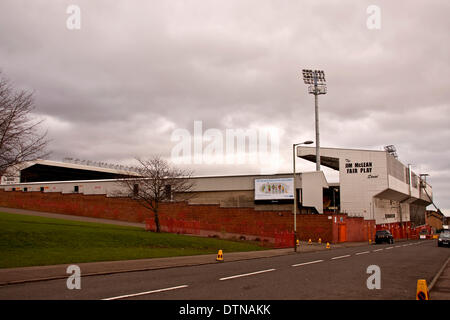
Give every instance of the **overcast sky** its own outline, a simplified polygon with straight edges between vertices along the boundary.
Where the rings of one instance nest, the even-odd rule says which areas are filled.
[[[218,1],[190,0],[127,1],[89,0],[85,1],[1,0],[0,5],[0,69],[17,87],[34,90],[37,116],[44,118],[51,140],[51,159],[58,160],[67,157],[119,163],[132,163],[132,158],[161,154],[169,158],[174,145],[170,135],[177,129],[186,129],[193,133],[194,120],[202,121],[204,130],[277,128],[280,134],[281,173],[292,171],[292,143],[314,139],[314,101],[301,79],[301,68],[324,69],[329,93],[320,97],[321,145],[325,147],[365,148],[380,150],[386,145],[394,143],[403,164],[412,163],[414,172],[430,174],[429,181],[433,186],[436,205],[450,209],[450,134],[449,1],[372,1],[224,0]],[[239,165],[194,165],[195,174],[258,173],[257,166],[246,163]],[[77,5],[81,10],[81,30],[71,30],[65,25],[71,14],[65,13],[69,5]],[[366,11],[371,4],[381,9],[381,29],[369,29],[366,22],[372,15]],[[298,158],[298,170],[312,171],[316,166]],[[336,173],[326,169],[331,181],[337,179]]]

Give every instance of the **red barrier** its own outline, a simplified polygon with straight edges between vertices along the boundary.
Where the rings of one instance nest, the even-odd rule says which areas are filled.
[[[394,238],[395,239],[413,239],[418,238],[418,233],[416,233],[414,229],[411,228],[411,221],[401,223],[397,222],[398,223],[380,224],[376,225],[376,230],[386,230],[390,231]]]

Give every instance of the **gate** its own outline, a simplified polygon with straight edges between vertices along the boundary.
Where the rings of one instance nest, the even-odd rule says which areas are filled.
[[[344,223],[339,223],[338,226],[338,242],[346,242],[346,224]]]

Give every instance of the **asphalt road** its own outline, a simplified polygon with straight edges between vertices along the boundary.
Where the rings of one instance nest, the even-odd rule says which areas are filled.
[[[330,250],[232,262],[226,262],[214,264],[97,276],[81,277],[81,289],[68,290],[66,284],[66,280],[55,280],[14,285],[0,287],[0,299],[101,299],[124,300],[130,299],[183,300],[241,300],[263,300],[352,299],[376,299],[415,299],[417,279],[426,279],[429,284],[450,255],[450,248],[438,248],[435,241],[417,240],[397,243],[391,245],[383,244]],[[367,279],[372,275],[367,272],[367,268],[373,264],[380,268],[381,289],[368,290]]]

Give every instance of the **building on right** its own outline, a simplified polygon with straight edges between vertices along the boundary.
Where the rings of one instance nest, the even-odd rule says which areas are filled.
[[[444,221],[444,217],[442,213],[434,210],[427,210],[425,214],[425,225],[429,226],[433,232],[434,233],[435,233],[443,229]]]
[[[331,168],[339,172],[339,183],[333,188],[338,188],[339,206],[338,211],[353,216],[362,216],[367,220],[375,220],[378,229],[386,228],[391,229],[398,229],[398,237],[406,236],[403,230],[422,224],[425,217],[426,207],[432,203],[433,195],[431,186],[422,177],[411,170],[411,166],[401,163],[392,149],[386,147],[384,151],[372,150],[348,149],[334,148],[320,148],[320,155],[321,165]],[[297,148],[297,156],[308,161],[316,162],[315,148],[301,146]]]

